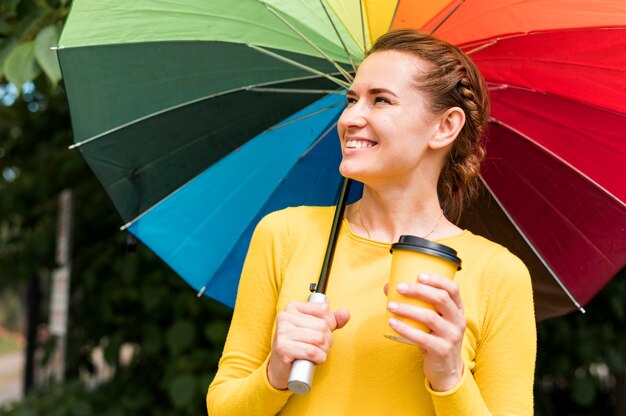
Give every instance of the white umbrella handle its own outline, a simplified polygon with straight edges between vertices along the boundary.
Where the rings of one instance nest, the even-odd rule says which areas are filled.
[[[315,364],[310,361],[302,359],[293,361],[288,381],[288,389],[293,392],[299,394],[305,394],[310,391],[315,370]],[[317,303],[327,303],[327,299],[325,295],[321,293],[313,293],[308,297],[308,302]]]

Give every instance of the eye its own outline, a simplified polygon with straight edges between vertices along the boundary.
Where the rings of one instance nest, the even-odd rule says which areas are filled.
[[[391,102],[390,100],[386,98],[381,96],[378,96],[374,98],[375,103],[379,103],[390,104]]]
[[[355,97],[351,96],[347,96],[346,99],[346,101],[348,105],[354,104],[358,101],[357,100]]]

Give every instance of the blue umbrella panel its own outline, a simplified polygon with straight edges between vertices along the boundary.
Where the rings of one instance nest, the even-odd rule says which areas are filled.
[[[341,156],[336,124],[345,102],[343,94],[337,93],[324,97],[255,137],[206,170],[141,216],[129,226],[128,230],[151,249],[196,290],[229,306],[234,306],[240,274],[252,234],[259,220],[268,213],[290,206],[309,205],[334,206],[342,179],[338,171]],[[350,200],[358,198],[360,187],[355,185]]]

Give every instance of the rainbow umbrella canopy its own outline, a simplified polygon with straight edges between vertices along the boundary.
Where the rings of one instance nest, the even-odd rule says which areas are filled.
[[[282,0],[158,0],[75,0],[57,49],[71,110],[75,144],[110,196],[128,231],[144,242],[196,290],[233,306],[241,267],[254,226],[265,213],[291,205],[333,205],[341,179],[337,170],[341,155],[335,125],[345,103],[343,93],[363,56],[375,39],[390,29],[413,28],[431,32],[468,52],[488,80],[493,104],[482,178],[485,190],[478,201],[468,208],[461,225],[501,243],[524,259],[532,273],[538,319],[560,315],[585,305],[626,263],[626,72],[626,4],[621,0],[500,0],[432,1]]]

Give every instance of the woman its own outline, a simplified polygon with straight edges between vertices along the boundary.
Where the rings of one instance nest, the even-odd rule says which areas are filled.
[[[533,414],[532,394],[536,339],[530,278],[524,265],[504,248],[453,224],[449,219],[458,220],[464,201],[474,192],[484,150],[481,141],[488,115],[488,101],[485,83],[474,64],[455,47],[424,34],[406,30],[388,33],[379,39],[360,66],[347,96],[347,106],[337,124],[343,155],[341,174],[364,183],[363,199],[348,207],[340,235],[327,290],[329,305],[305,303],[309,284],[317,277],[333,215],[333,207],[294,207],[269,215],[257,226],[245,264],[233,319],[217,375],[209,389],[207,404],[210,415],[367,415],[372,414],[409,415],[444,415]],[[406,276],[406,282],[398,285],[399,292],[433,303],[438,312],[385,301],[391,257],[390,244],[405,234],[416,235],[455,248],[464,265],[453,281],[434,275]],[[305,358],[318,364],[311,393],[297,396],[285,389],[292,361]],[[394,319],[385,320],[385,309],[427,325],[432,333],[419,332]],[[389,326],[419,346],[408,345],[382,337]]]

